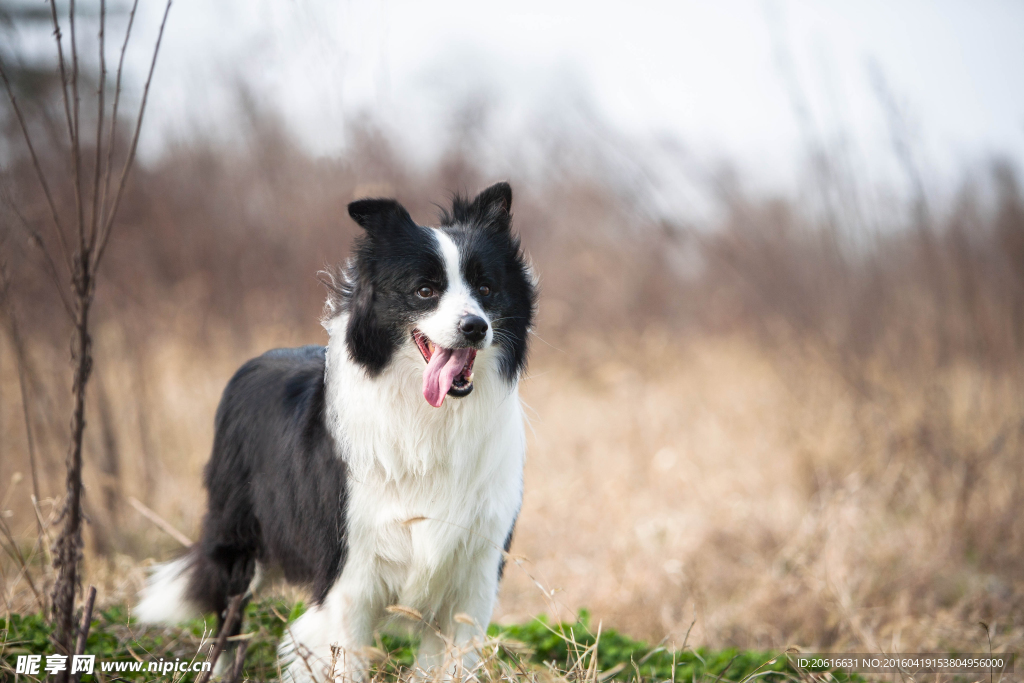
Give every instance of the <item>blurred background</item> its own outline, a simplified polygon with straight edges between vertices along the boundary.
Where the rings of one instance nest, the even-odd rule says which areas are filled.
[[[636,3],[300,2],[178,0],[170,13],[140,142],[140,154],[99,279],[86,448],[86,572],[106,600],[130,600],[148,561],[170,558],[179,546],[128,503],[135,497],[191,538],[197,535],[205,499],[201,484],[219,392],[241,362],[272,347],[327,342],[318,321],[325,294],[316,272],[344,258],[357,231],[344,207],[357,196],[395,195],[426,225],[455,191],[471,194],[502,178],[514,185],[514,222],[541,278],[540,314],[522,394],[530,417],[526,495],[512,552],[524,559],[506,574],[496,619],[509,622],[589,607],[595,620],[654,642],[689,645],[903,651],[1020,649],[1024,637],[1024,125],[1024,5],[1016,2],[640,2]],[[62,494],[70,409],[69,323],[32,233],[53,244],[49,214],[12,110],[0,104],[0,256],[5,276],[0,347],[0,507],[14,535],[33,540]],[[47,171],[59,175],[68,155],[48,6],[36,1],[0,0],[0,51]],[[141,0],[125,65],[125,111],[138,103],[163,5]],[[11,557],[2,558],[4,597],[9,609],[31,607],[31,596]],[[79,0],[82,54],[95,55],[97,3]],[[85,130],[99,70],[93,55],[81,64]],[[110,0],[109,34],[122,37],[132,6]],[[65,211],[75,205],[70,183],[56,184],[56,200]],[[108,39],[108,69],[120,45]],[[27,549],[44,559],[48,542]],[[129,146],[125,120],[118,155]]]

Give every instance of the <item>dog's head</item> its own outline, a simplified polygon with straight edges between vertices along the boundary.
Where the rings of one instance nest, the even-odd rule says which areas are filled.
[[[340,284],[332,289],[328,315],[349,314],[344,339],[351,359],[375,377],[397,361],[422,358],[424,398],[435,407],[441,406],[445,396],[464,397],[473,392],[474,366],[512,384],[517,380],[526,362],[527,338],[534,311],[536,291],[517,237],[511,232],[511,187],[506,183],[499,183],[481,192],[472,202],[456,195],[449,211],[442,211],[440,227],[419,227],[404,208],[394,199],[362,199],[349,204],[349,214],[366,232],[359,238]]]

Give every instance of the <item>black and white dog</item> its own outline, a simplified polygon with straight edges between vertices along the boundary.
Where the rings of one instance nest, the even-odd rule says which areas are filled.
[[[347,264],[330,277],[324,325],[330,336],[329,345],[273,350],[244,364],[227,385],[217,412],[215,441],[204,479],[209,499],[200,542],[184,557],[159,567],[144,590],[136,613],[143,622],[175,623],[205,611],[223,615],[229,596],[248,592],[264,568],[279,567],[287,580],[312,587],[311,608],[293,624],[280,652],[293,679],[356,676],[366,665],[362,652],[389,618],[388,606],[398,604],[417,609],[429,627],[422,628],[417,664],[426,671],[443,663],[449,644],[468,652],[472,638],[488,625],[521,502],[525,446],[524,421],[517,385],[526,363],[528,336],[535,310],[535,284],[517,236],[511,232],[511,187],[499,182],[471,201],[457,196],[437,227],[418,226],[396,200],[367,198],[349,204],[349,214],[364,229]]]

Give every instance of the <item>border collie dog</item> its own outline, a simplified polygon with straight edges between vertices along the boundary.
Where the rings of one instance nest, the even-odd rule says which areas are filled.
[[[156,568],[143,592],[136,613],[143,622],[174,623],[209,611],[223,619],[230,596],[249,593],[264,569],[278,568],[289,582],[308,585],[313,593],[309,609],[291,625],[279,652],[292,680],[361,678],[368,667],[364,648],[373,644],[375,631],[388,626],[391,604],[411,607],[423,615],[417,666],[429,672],[457,651],[464,666],[473,665],[472,641],[489,622],[521,502],[525,447],[524,420],[517,388],[526,363],[527,339],[535,310],[535,284],[518,238],[511,230],[511,187],[499,182],[470,201],[457,195],[436,228],[417,225],[397,200],[365,199],[348,204],[349,215],[364,229],[347,264],[325,277],[329,292],[323,324],[329,334],[329,345],[272,350],[244,364],[228,383],[218,408],[212,456],[204,472],[208,503],[200,542],[181,558]]]

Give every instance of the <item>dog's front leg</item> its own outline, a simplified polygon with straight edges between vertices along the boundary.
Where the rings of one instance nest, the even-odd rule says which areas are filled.
[[[296,682],[360,682],[368,679],[369,661],[365,649],[373,643],[373,630],[381,619],[383,602],[375,578],[369,573],[349,564],[321,604],[312,607],[288,628],[280,649],[281,660],[287,665],[287,678]]]
[[[417,669],[423,672],[435,672],[442,667],[447,678],[465,679],[466,672],[472,671],[480,661],[480,651],[497,597],[500,553],[493,549],[486,549],[460,564],[462,570],[454,584],[458,587],[448,609],[443,611],[451,615],[447,620],[424,630],[416,659]]]
[[[459,599],[456,605],[453,629],[453,640],[457,657],[465,671],[472,671],[480,661],[481,650],[495,605],[499,586],[498,570],[500,562],[500,555],[496,550],[490,549],[484,553],[485,557],[475,564],[474,571],[467,581],[465,590],[459,592]]]

